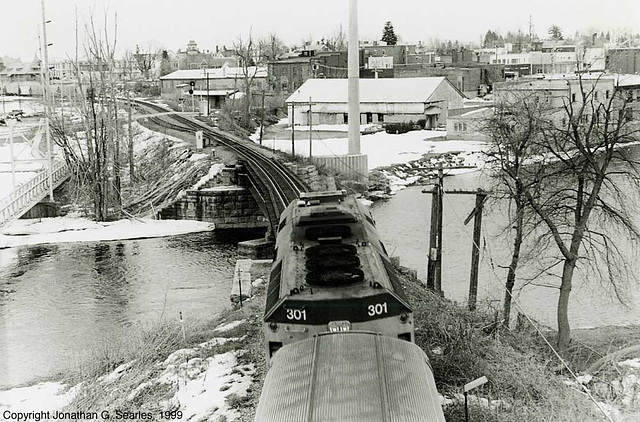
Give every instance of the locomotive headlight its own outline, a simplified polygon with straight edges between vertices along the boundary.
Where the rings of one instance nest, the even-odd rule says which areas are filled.
[[[270,322],[268,325],[271,330],[275,332],[276,330],[277,332],[278,326],[275,322],[274,322]]]
[[[403,324],[408,322],[409,316],[407,313],[402,313],[400,316],[400,320]]]

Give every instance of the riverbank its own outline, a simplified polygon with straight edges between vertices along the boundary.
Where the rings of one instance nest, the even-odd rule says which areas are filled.
[[[531,326],[520,330],[500,331],[492,328],[493,317],[480,311],[472,313],[432,294],[407,271],[401,269],[407,295],[411,298],[416,318],[416,343],[428,353],[449,422],[465,420],[461,391],[463,384],[484,375],[490,382],[477,390],[471,401],[471,419],[486,421],[603,421],[602,408],[616,422],[636,422],[640,416],[640,384],[634,383],[640,376],[640,366],[629,355],[605,364],[594,375],[583,372],[602,356],[640,341],[640,327],[609,328],[576,331],[568,363],[582,376],[578,379],[584,383],[599,404],[592,402],[584,393],[578,381],[571,380]],[[264,301],[264,282],[255,283],[255,296],[244,303],[243,308],[232,310],[211,321],[184,321],[184,328],[179,324],[160,325],[132,335],[126,342],[96,350],[92,357],[65,378],[66,392],[53,398],[50,394],[55,385],[49,384],[29,387],[45,394],[31,403],[57,403],[64,412],[140,412],[156,415],[163,411],[182,412],[182,419],[225,421],[252,421],[266,371],[261,332]],[[8,406],[10,410],[25,409],[38,410],[23,403],[6,403],[7,397],[18,397],[14,388],[13,393],[0,392],[0,405]],[[259,274],[253,274],[253,278],[267,279],[266,268]]]
[[[0,231],[0,249],[37,244],[121,240],[171,236],[175,235],[213,230],[215,226],[211,223],[185,220],[155,220],[147,218],[139,218],[125,219],[109,222],[99,222],[78,216],[67,216],[63,217],[16,220],[10,225]]]

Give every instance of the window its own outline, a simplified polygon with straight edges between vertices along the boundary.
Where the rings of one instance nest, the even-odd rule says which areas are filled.
[[[607,89],[605,93],[605,98],[608,99],[609,99],[610,93],[609,89],[608,91]]]
[[[576,95],[577,94],[573,93],[571,95],[571,100],[572,102],[576,102]]]
[[[598,98],[598,92],[596,91],[594,91],[594,100],[596,100],[597,102]]]
[[[467,131],[467,125],[466,123],[462,123],[462,131]]]
[[[457,123],[454,123],[454,131],[459,131],[459,123],[455,122]]]

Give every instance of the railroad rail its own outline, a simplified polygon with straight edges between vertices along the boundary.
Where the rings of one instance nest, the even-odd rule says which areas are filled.
[[[267,156],[261,148],[252,142],[234,138],[224,133],[194,119],[178,114],[167,114],[167,109],[160,105],[138,100],[133,101],[139,106],[156,111],[163,114],[146,118],[154,123],[171,129],[183,131],[202,131],[206,137],[235,151],[241,159],[247,172],[249,188],[265,215],[269,219],[271,228],[274,232],[280,215],[291,202],[299,197],[301,193],[309,191],[308,186],[301,181],[284,166],[272,158]]]

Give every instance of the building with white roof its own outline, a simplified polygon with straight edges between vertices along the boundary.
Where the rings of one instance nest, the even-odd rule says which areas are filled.
[[[208,97],[211,108],[220,108],[226,99],[235,93],[244,90],[245,76],[245,69],[241,67],[231,67],[225,64],[221,68],[205,69],[188,69],[176,71],[160,78],[162,98],[172,101],[184,100],[194,95],[204,100]],[[259,90],[266,87],[267,68],[251,66],[246,69],[247,76],[253,77],[253,88]],[[193,94],[189,94],[189,89],[193,90]]]
[[[389,123],[426,121],[425,128],[433,128],[439,125],[445,125],[449,109],[462,108],[465,96],[444,77],[424,77],[420,78],[399,78],[359,79],[360,105],[360,116],[361,124],[374,123]],[[313,124],[348,124],[348,79],[309,79],[286,99],[288,109],[289,121],[299,125],[308,125],[310,113]]]

